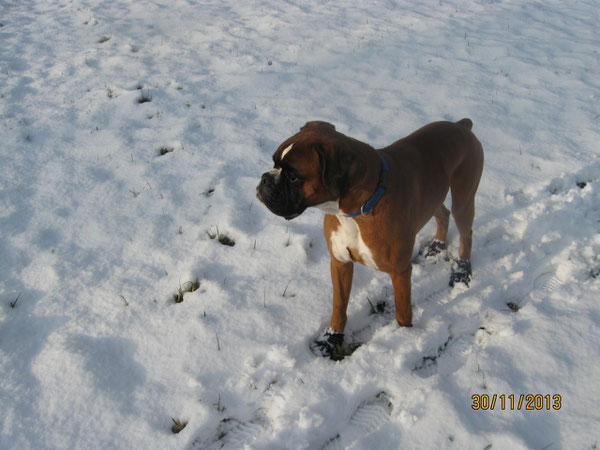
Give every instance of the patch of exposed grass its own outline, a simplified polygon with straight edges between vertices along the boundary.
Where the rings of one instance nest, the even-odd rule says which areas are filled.
[[[448,338],[443,344],[439,346],[437,350],[437,354],[433,355],[427,355],[423,357],[421,363],[412,370],[420,370],[430,366],[436,363],[437,359],[445,352],[447,348],[450,343],[455,338],[450,334]]]
[[[174,151],[174,147],[170,146],[163,146],[158,149],[159,156],[163,156]]]
[[[179,303],[183,302],[184,296],[185,293],[194,292],[200,288],[200,282],[198,278],[193,281],[189,281],[178,287],[176,292],[173,296],[174,303]]]
[[[202,193],[205,197],[210,197],[215,191],[215,187],[211,187]]]
[[[14,309],[21,295],[21,293],[19,293],[17,297],[12,301],[10,303],[11,308],[13,308]]]
[[[183,287],[186,293],[187,292],[194,292],[200,288],[200,282],[198,278],[197,278],[193,281],[189,281],[185,283],[184,283]]]
[[[335,361],[340,361],[353,354],[362,344],[360,343],[353,343],[351,344],[337,345],[335,349],[332,352],[330,358]]]
[[[219,413],[221,413],[225,411],[226,409],[226,407],[222,405],[221,400],[221,396],[219,393],[218,396],[217,402],[213,403],[213,404]],[[224,419],[223,422],[224,422],[230,419]]]
[[[369,304],[370,308],[369,315],[384,314],[385,314],[387,308],[387,304],[385,300],[378,301],[376,304],[373,304],[367,296],[367,300]]]
[[[174,434],[176,434],[180,432],[186,427],[188,423],[187,421],[183,421],[179,419],[171,418],[173,423],[171,430]]]
[[[509,301],[506,304],[511,311],[515,312],[519,311],[520,307],[520,306],[519,302]]]
[[[282,297],[285,298],[292,298],[296,297],[296,294],[287,292],[289,287],[291,283],[291,279],[287,284],[282,294]]]
[[[107,93],[107,97],[110,98],[115,98],[116,96],[114,89],[109,86],[105,84],[105,88]]]
[[[149,90],[143,91],[145,90],[140,87],[139,90],[141,90],[141,94],[140,97],[138,97],[137,101],[140,105],[141,104],[153,101],[152,100],[152,96]]]
[[[207,233],[210,239],[217,239],[217,241],[223,245],[232,247],[236,244],[235,243],[234,239],[230,237],[226,234],[219,231],[218,227],[214,227],[216,228],[216,233],[211,230],[208,230]]]

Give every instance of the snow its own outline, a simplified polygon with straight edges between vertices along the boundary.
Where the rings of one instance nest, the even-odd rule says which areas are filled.
[[[546,2],[444,0],[439,2],[373,1],[349,6],[340,2],[274,2],[121,0],[80,2],[29,0],[1,2],[0,7],[0,448],[477,448],[596,448],[599,437],[600,275],[599,42],[600,11],[594,1]],[[380,148],[434,120],[471,118],[487,159],[476,203],[473,255],[474,280],[470,289],[446,289],[451,262],[413,266],[414,327],[399,329],[394,320],[389,277],[365,267],[356,267],[346,336],[366,344],[338,363],[313,356],[308,345],[327,326],[331,307],[328,254],[322,235],[322,211],[310,210],[290,223],[273,215],[254,198],[255,187],[278,145],[308,120],[329,120],[342,132]],[[561,394],[560,410],[472,410],[473,394]],[[197,279],[201,286],[177,304],[173,298]],[[384,313],[370,316],[368,300],[388,303]],[[433,237],[432,222],[418,235],[416,249]],[[459,237],[451,224],[450,252],[456,254]],[[179,434],[172,433],[173,418],[187,424]],[[230,237],[235,246],[220,245],[217,234]]]

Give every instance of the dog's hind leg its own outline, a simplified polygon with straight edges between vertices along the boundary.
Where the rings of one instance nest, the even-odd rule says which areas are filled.
[[[454,197],[453,199],[452,212],[460,235],[459,258],[456,262],[456,267],[453,268],[450,279],[449,285],[453,286],[457,283],[461,282],[468,286],[471,280],[472,272],[470,261],[472,244],[472,224],[474,216],[474,198],[472,195],[469,201],[461,202],[455,206]]]
[[[470,260],[472,244],[472,225],[474,217],[474,197],[473,196],[465,202],[461,201],[458,206],[453,200],[452,213],[460,235],[459,255],[459,259],[464,260]]]
[[[434,214],[437,225],[437,230],[434,238],[431,242],[421,249],[420,253],[428,260],[435,261],[441,253],[445,251],[447,247],[446,244],[446,240],[449,224],[450,211],[442,204],[441,204]]]
[[[459,258],[456,262],[456,267],[452,272],[449,285],[453,287],[456,282],[462,282],[468,286],[471,280],[472,272],[470,263],[472,244],[472,226],[474,217],[475,205],[475,196],[479,183],[483,166],[483,153],[479,144],[478,148],[468,160],[453,173],[450,182],[450,186],[452,198],[452,213],[459,232],[460,239],[459,254]]]
[[[412,315],[411,292],[411,276],[412,268],[409,263],[408,266],[404,271],[394,274],[390,274],[394,291],[395,301],[395,313],[397,322],[401,326],[408,327],[412,327]]]
[[[434,239],[445,243],[447,235],[449,225],[449,221],[450,211],[442,203],[434,215],[437,225],[437,230]]]

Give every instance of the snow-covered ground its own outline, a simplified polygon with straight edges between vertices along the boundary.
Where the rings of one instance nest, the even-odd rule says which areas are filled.
[[[600,139],[600,9],[594,0],[529,2],[512,0],[331,2],[149,0],[83,1],[8,0],[0,2],[0,447],[4,449],[45,448],[357,448],[555,449],[596,448],[600,439],[600,161],[597,157]],[[417,264],[413,270],[414,327],[402,330],[395,323],[389,277],[364,267],[356,268],[347,329],[348,340],[367,341],[350,357],[338,362],[315,357],[307,347],[329,322],[331,290],[328,259],[318,211],[308,211],[290,223],[273,215],[255,199],[255,187],[277,145],[310,119],[330,120],[341,132],[381,147],[436,119],[456,120],[469,116],[486,153],[486,166],[477,198],[473,256],[474,280],[469,290],[446,290],[451,263]],[[521,394],[545,395],[542,410],[527,410],[518,404]],[[493,410],[473,410],[473,394],[498,398]],[[418,237],[417,247],[430,239],[435,228],[429,223]],[[385,302],[384,311],[371,316],[369,302]],[[456,253],[457,233],[451,225],[450,252]],[[173,300],[197,279],[200,288]],[[187,425],[177,434],[172,432],[173,419]],[[227,236],[235,245],[222,245],[214,235]]]

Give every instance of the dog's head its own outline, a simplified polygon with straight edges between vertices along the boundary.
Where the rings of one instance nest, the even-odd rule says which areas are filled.
[[[309,122],[301,128],[299,132],[282,143],[273,156],[274,168],[263,174],[257,189],[257,198],[262,202],[275,214],[290,220],[300,215],[307,207],[329,205],[336,202],[344,192],[350,177],[359,164],[352,149],[353,140],[336,131],[334,126],[325,122]],[[330,206],[328,212],[335,212],[335,207]]]

